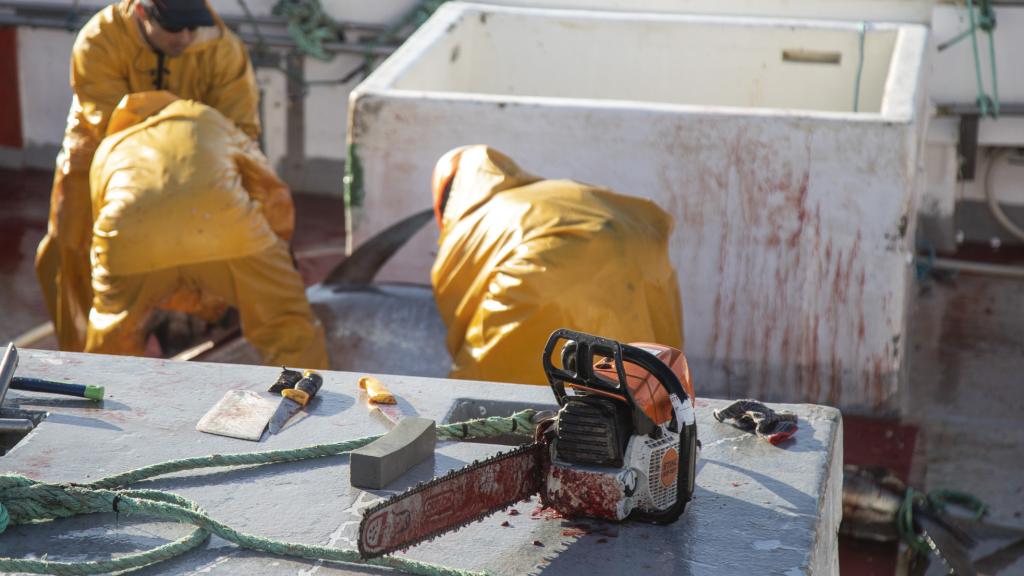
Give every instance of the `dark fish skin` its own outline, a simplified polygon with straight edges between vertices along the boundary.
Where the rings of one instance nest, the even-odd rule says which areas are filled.
[[[871,468],[846,465],[844,469],[843,490],[843,517],[840,532],[856,538],[885,542],[895,541],[900,538],[896,525],[896,515],[903,500],[906,486],[888,470],[881,468]]]
[[[426,209],[409,216],[385,229],[361,244],[356,250],[329,273],[323,283],[327,286],[369,286],[378,272],[395,253],[433,217],[433,210]]]
[[[451,367],[451,359],[445,346],[446,328],[436,308],[431,287],[408,284],[372,283],[381,267],[414,235],[433,218],[433,210],[427,209],[406,217],[364,242],[331,272],[321,284],[309,288],[306,292],[314,311],[324,325],[332,369],[337,370],[430,377],[446,377]]]

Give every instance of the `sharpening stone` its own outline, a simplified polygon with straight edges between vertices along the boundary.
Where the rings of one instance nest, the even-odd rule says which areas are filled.
[[[352,486],[365,489],[381,489],[416,465],[433,455],[436,442],[435,420],[415,417],[408,417],[402,419],[385,435],[371,443],[350,453],[350,476]]]

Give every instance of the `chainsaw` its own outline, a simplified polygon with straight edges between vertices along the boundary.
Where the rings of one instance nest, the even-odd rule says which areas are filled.
[[[454,471],[381,502],[366,511],[359,527],[358,549],[365,559],[401,550],[483,518],[539,493],[542,505],[566,517],[582,516],[614,521],[633,520],[665,525],[678,519],[692,497],[698,448],[692,388],[685,356],[678,350],[658,344],[627,344],[561,328],[551,335],[543,351],[543,368],[559,405],[557,415],[539,421],[534,433],[534,442]],[[554,352],[562,343],[558,366],[553,360]]]

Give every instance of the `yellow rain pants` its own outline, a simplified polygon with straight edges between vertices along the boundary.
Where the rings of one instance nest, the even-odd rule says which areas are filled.
[[[294,227],[294,212],[288,187],[273,174],[255,143],[213,108],[193,101],[179,100],[166,91],[128,95],[113,114],[108,129],[109,135],[97,149],[91,172],[94,227],[92,241],[92,287],[94,294],[87,332],[85,351],[121,354],[142,354],[148,323],[156,307],[188,311],[186,302],[200,303],[213,299],[238,307],[244,337],[258,349],[267,364],[327,369],[328,363],[323,330],[306,300],[303,284],[286,249]]]
[[[443,216],[438,255],[431,272],[436,302],[448,329],[447,346],[453,358],[452,378],[547,385],[541,363],[541,352],[552,330],[565,327],[627,342],[655,342],[683,349],[683,318],[676,273],[669,260],[668,241],[673,224],[672,218],[650,201],[567,180],[541,180],[522,171],[510,158],[486,146],[474,146],[463,152]]]
[[[62,149],[57,159],[47,234],[37,249],[36,272],[61,350],[83,350],[88,312],[91,302],[89,262],[89,242],[91,233],[89,171],[95,149],[104,135],[113,109],[126,94],[150,90],[167,90],[180,97],[200,101],[217,109],[253,139],[259,136],[258,95],[253,70],[244,44],[215,16],[216,26],[199,28],[195,42],[180,57],[162,57],[152,50],[142,36],[132,15],[135,0],[121,0],[101,10],[80,31],[72,51],[70,79],[73,95]]]
[[[245,339],[256,348],[267,365],[325,369],[329,367],[323,331],[304,296],[304,288],[301,278],[293,267],[285,243],[279,240],[271,248],[252,256],[166,268],[148,273],[109,277],[99,270],[93,276],[94,302],[90,315],[86,352],[144,356],[148,323],[155,308],[164,308],[169,294],[194,293],[198,296],[215,296],[238,309]]]

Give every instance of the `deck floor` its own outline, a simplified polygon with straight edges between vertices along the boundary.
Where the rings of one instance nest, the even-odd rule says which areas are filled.
[[[980,276],[960,275],[944,281],[922,282],[910,317],[910,381],[904,396],[905,421],[871,427],[851,417],[847,425],[847,461],[868,459],[912,451],[912,462],[875,462],[905,468],[911,482],[926,489],[957,488],[972,491],[991,505],[991,519],[1001,524],[1024,528],[1024,425],[1024,382],[1024,281]],[[51,174],[37,171],[0,171],[0,288],[0,306],[5,318],[0,324],[0,341],[8,340],[47,320],[33,270],[33,259],[38,242],[45,232]],[[344,232],[341,202],[337,199],[296,193],[297,212],[295,251],[312,255],[302,260],[301,269],[308,283],[318,282],[341,256],[330,251],[343,245]],[[874,436],[849,434],[852,426],[881,431]],[[1024,560],[1018,560],[1007,573],[1024,574]],[[36,347],[53,348],[52,339]],[[865,444],[851,446],[860,436]]]

